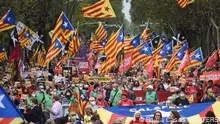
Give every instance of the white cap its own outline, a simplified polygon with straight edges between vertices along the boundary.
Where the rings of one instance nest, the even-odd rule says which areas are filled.
[[[147,88],[150,89],[154,89],[152,85],[148,85]]]

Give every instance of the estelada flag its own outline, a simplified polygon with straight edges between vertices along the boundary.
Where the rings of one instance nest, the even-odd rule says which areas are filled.
[[[210,56],[205,66],[207,68],[212,68],[214,65],[218,60],[218,51],[217,50],[213,52],[212,56]]]
[[[16,107],[13,103],[11,99],[7,93],[6,93],[2,87],[1,85],[0,87],[0,112],[1,110],[0,115],[0,124],[19,124],[23,123],[23,117],[19,110]]]
[[[100,1],[94,4],[87,7],[84,7],[82,10],[84,17],[93,18],[112,18],[116,17],[115,13],[111,5],[109,0],[100,0]]]
[[[193,104],[177,107],[172,107],[164,105],[143,105],[129,106],[117,107],[113,107],[99,108],[96,112],[100,115],[100,119],[107,124],[112,124],[116,118],[122,118],[124,119],[126,124],[129,124],[133,118],[134,114],[136,111],[140,111],[143,118],[146,119],[147,123],[153,120],[154,113],[158,111],[163,115],[162,122],[165,124],[169,123],[168,122],[168,119],[170,115],[170,111],[174,110],[178,112],[181,116],[181,119],[188,119],[186,120],[190,123],[188,124],[202,124],[208,111],[212,111],[215,115],[219,115],[220,113],[220,102],[214,102],[216,103],[210,102],[208,103]],[[217,122],[220,118],[219,116],[216,116],[216,120]]]
[[[125,53],[124,58],[121,65],[120,66],[118,71],[120,72],[118,73],[123,73],[127,71],[132,65],[132,52],[126,54]]]

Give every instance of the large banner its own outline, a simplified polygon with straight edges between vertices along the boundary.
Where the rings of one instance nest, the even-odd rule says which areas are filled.
[[[116,107],[102,108],[98,109],[98,115],[99,113],[101,119],[104,123],[105,124],[112,124],[116,117],[117,118],[124,118],[126,124],[130,124],[129,123],[133,118],[134,114],[136,111],[140,111],[142,115],[143,118],[148,121],[151,121],[156,111],[160,111],[162,113],[163,121],[166,124],[170,115],[170,111],[173,110],[175,110],[179,112],[181,116],[182,117],[187,118],[190,124],[200,124],[204,121],[206,113],[209,111],[213,111],[218,119],[219,121],[220,119],[220,102],[216,102],[214,103],[208,103],[196,104],[192,104],[187,106],[175,107],[171,107],[163,105],[146,105],[132,106],[120,107]]]
[[[207,82],[209,80],[213,80],[214,84],[220,84],[220,71],[216,71],[214,72],[204,72],[203,75],[200,76],[201,81],[202,80],[205,80]]]

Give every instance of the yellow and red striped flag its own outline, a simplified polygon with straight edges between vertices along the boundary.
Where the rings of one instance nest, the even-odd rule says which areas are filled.
[[[0,23],[0,32],[11,29],[11,28],[15,27],[15,18],[13,13],[11,9],[9,10],[8,10],[6,14],[1,18]]]
[[[147,24],[147,25],[141,35],[141,38],[145,41],[150,38],[151,33],[146,32],[150,29],[150,24]]]
[[[40,43],[34,53],[30,59],[30,61],[34,61],[36,57],[38,54],[40,46]]]
[[[100,23],[98,28],[97,29],[95,33],[96,38],[99,43],[103,41],[103,40],[107,38],[107,32],[103,25]]]
[[[43,67],[46,65],[43,63],[45,63],[42,51],[39,51],[38,53],[37,64],[38,66]]]
[[[27,27],[23,29],[25,30],[21,32],[22,33],[18,35],[18,38],[20,42],[21,47],[24,48],[28,46],[30,44],[31,40],[31,35],[30,31]]]
[[[129,39],[125,39],[124,42],[123,46],[124,50],[124,53],[129,53],[133,51],[134,50],[134,46],[133,46],[129,43],[131,42],[133,38],[127,38]]]
[[[140,61],[146,58],[148,56],[145,54],[141,54],[140,51],[142,47],[143,47],[146,42],[143,42],[143,43],[138,46],[138,47],[133,50],[132,57],[132,66],[134,66]]]
[[[60,68],[62,64],[67,63],[67,62],[69,58],[68,54],[65,54],[65,55],[61,57],[59,61],[57,62],[56,66]]]
[[[109,0],[100,0],[100,1],[90,6],[86,7],[85,6],[82,10],[84,17],[93,18],[112,18],[116,17],[115,13],[111,5]]]
[[[105,52],[107,56],[107,58],[102,67],[101,68],[101,73],[110,71],[110,70],[112,66],[113,64],[114,66],[115,61],[114,61],[119,51],[123,48],[124,36],[124,26],[122,25],[118,31],[110,38],[105,47]]]
[[[54,31],[52,35],[51,45],[48,51],[46,56],[45,63],[46,65],[59,54],[62,49],[63,48],[60,48],[56,47],[56,41],[59,40],[61,41],[63,45],[65,44],[69,37],[73,34],[74,30],[71,24],[68,19],[64,13],[65,12],[62,12],[57,20],[54,30]]]
[[[73,35],[73,37],[69,44],[68,51],[69,55],[72,57],[74,57],[77,52],[79,51],[80,47],[79,35],[79,31],[77,28]]]
[[[0,54],[0,62],[4,62],[2,61],[8,60],[7,53],[5,51],[1,51]]]
[[[192,3],[196,1],[194,0],[177,0],[178,4],[180,4],[181,9],[182,8],[185,8],[187,5]]]

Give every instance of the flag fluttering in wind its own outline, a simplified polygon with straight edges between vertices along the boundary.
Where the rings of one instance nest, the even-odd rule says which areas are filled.
[[[79,91],[77,93],[78,107],[80,111],[80,113],[83,117],[84,115],[84,110],[89,100],[87,98],[79,88]]]
[[[107,73],[115,63],[115,59],[119,51],[123,48],[124,36],[124,26],[122,25],[116,33],[110,38],[105,47],[105,53],[107,56],[107,57],[102,67],[101,68],[101,69],[100,73],[105,73],[103,72]]]
[[[203,57],[203,55],[201,47],[191,53],[190,54],[190,58],[191,64],[187,67],[192,67],[202,64],[204,60]]]
[[[10,63],[14,62],[13,61],[21,59],[20,47],[19,43],[16,43],[15,47],[9,59]]]
[[[17,108],[12,101],[8,94],[8,93],[5,92],[2,86],[0,86],[0,111],[1,109],[0,115],[0,119],[1,117],[0,122],[2,124],[20,124],[24,122],[23,119],[23,117],[19,110]]]
[[[67,63],[67,62],[69,58],[68,54],[66,54],[62,56],[58,62],[57,61],[56,67],[61,68],[62,64]]]
[[[142,32],[141,37],[144,41],[148,39],[150,36],[151,35],[146,32],[150,29],[150,24],[147,24],[145,27],[144,31]]]
[[[78,52],[80,48],[79,33],[79,29],[77,28],[73,34],[73,37],[69,44],[68,48],[68,52],[71,57],[74,57],[77,52]]]
[[[180,65],[179,66],[178,72],[180,72],[180,74],[181,74],[186,71],[186,69],[190,64],[190,58],[188,50],[186,50],[185,53],[184,58],[182,60]]]
[[[196,1],[194,0],[177,0],[178,4],[180,4],[181,9],[182,8],[185,8],[187,5],[192,3]]]
[[[206,63],[205,67],[208,68],[213,68],[214,64],[218,61],[219,57],[218,56],[218,50],[215,50],[212,55],[211,55]]]
[[[0,50],[0,62],[2,62],[8,59],[7,54],[4,48],[3,48],[1,49]]]
[[[21,47],[24,48],[28,46],[31,41],[31,37],[30,30],[28,28],[24,28],[24,30],[20,35],[19,33],[18,38],[20,42]]]
[[[62,49],[55,46],[58,44],[56,42],[57,40],[61,41],[61,42],[63,45],[67,43],[68,42],[68,38],[73,34],[74,30],[70,22],[64,13],[65,12],[62,12],[57,20],[54,30],[54,31],[52,35],[51,46],[50,46],[46,56],[45,63],[46,65],[59,54]]]
[[[109,0],[101,0],[96,3],[87,7],[84,7],[82,10],[84,17],[93,18],[112,18],[116,17],[115,13],[113,9]]]
[[[100,23],[98,28],[97,29],[95,33],[96,39],[98,42],[99,40],[99,43],[103,41],[103,40],[107,38],[107,32],[103,25]]]
[[[152,57],[149,61],[148,66],[146,66],[146,69],[148,73],[149,78],[152,79],[153,77],[153,66],[155,61],[155,57]]]
[[[11,28],[15,27],[15,19],[12,9],[11,9],[9,10],[8,10],[6,14],[1,18],[0,23],[0,32],[11,29]]]

